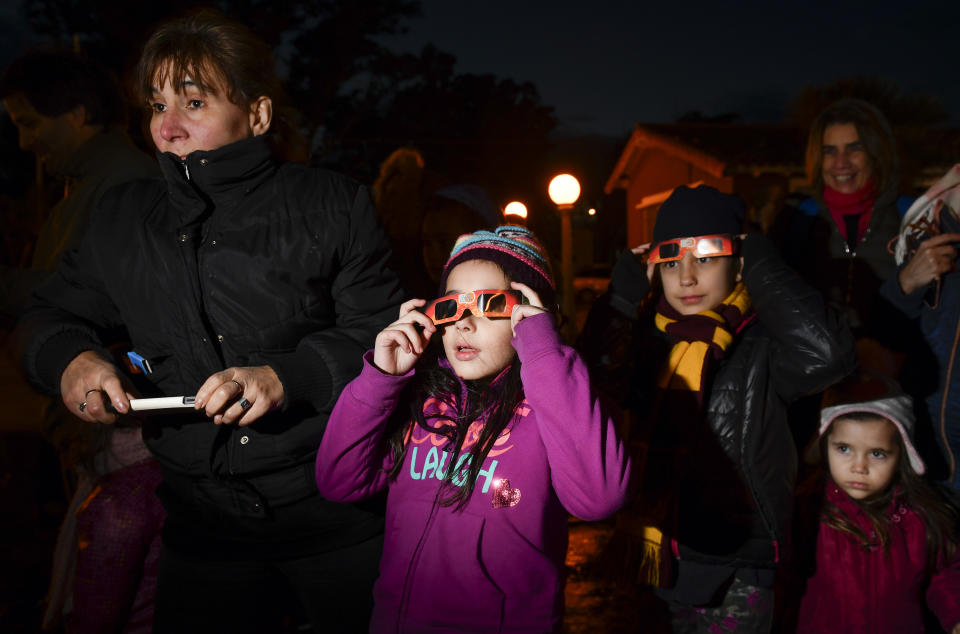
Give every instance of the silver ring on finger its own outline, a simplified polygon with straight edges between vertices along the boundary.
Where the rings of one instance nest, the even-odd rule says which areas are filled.
[[[252,405],[250,401],[244,397],[242,397],[237,401],[243,411],[247,411]]]
[[[79,404],[78,409],[82,414],[85,410],[87,406],[87,401],[85,400]]]
[[[239,389],[241,394],[242,394],[244,390],[244,386],[238,381],[234,379],[232,379],[227,382],[230,382],[235,383]]]

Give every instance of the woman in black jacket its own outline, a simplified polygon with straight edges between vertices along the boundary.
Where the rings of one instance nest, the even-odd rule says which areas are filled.
[[[620,515],[615,543],[627,548],[621,560],[634,580],[657,586],[657,594],[669,603],[675,631],[706,631],[710,625],[737,621],[739,631],[768,631],[772,621],[774,572],[787,544],[797,457],[786,418],[786,404],[798,396],[821,390],[853,370],[853,341],[847,327],[824,304],[823,299],[780,260],[772,246],[760,235],[739,236],[744,207],[738,199],[707,187],[679,188],[662,205],[654,228],[654,244],[626,252],[616,266],[610,290],[592,309],[580,341],[581,352],[592,368],[595,385],[608,387],[631,411],[630,441],[637,453],[638,495],[631,507]],[[645,263],[636,256],[650,253]]]
[[[175,414],[150,416],[144,426],[145,441],[164,467],[160,496],[167,511],[156,611],[157,631],[270,632],[298,600],[317,630],[352,631],[366,628],[382,538],[382,518],[377,512],[321,500],[313,482],[312,463],[329,413],[341,389],[359,371],[361,355],[396,311],[402,294],[388,263],[390,252],[366,189],[339,175],[277,160],[270,143],[279,93],[268,48],[247,29],[214,13],[202,12],[161,26],[147,42],[137,70],[137,87],[150,110],[150,129],[164,179],[138,181],[112,190],[102,199],[81,249],[68,254],[54,278],[36,293],[21,325],[25,370],[36,387],[61,396],[66,407],[90,423],[111,423],[130,412],[136,389],[105,349],[121,335],[130,342],[144,376],[144,396],[196,396],[194,407]]]

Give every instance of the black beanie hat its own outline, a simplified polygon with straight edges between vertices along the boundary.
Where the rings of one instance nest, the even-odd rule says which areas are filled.
[[[741,234],[745,213],[745,206],[738,197],[720,192],[712,187],[700,186],[692,189],[686,186],[681,186],[676,188],[661,206],[658,212],[653,233],[653,244],[677,238],[719,234]]]

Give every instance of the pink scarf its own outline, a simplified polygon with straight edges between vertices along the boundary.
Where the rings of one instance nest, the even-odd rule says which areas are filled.
[[[862,188],[850,194],[838,192],[825,184],[823,188],[823,199],[843,239],[848,242],[846,216],[853,215],[859,215],[858,228],[856,240],[863,236],[869,224],[876,196],[876,177],[872,176]]]

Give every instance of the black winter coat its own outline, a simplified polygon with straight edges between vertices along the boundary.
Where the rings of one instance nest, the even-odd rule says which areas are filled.
[[[853,249],[848,246],[830,213],[821,199],[805,198],[796,206],[789,205],[780,213],[771,232],[771,238],[777,243],[786,262],[803,275],[806,280],[823,294],[828,303],[843,314],[857,337],[867,336],[887,342],[897,334],[885,332],[885,319],[890,317],[886,307],[877,303],[877,294],[882,283],[897,272],[896,262],[888,247],[889,242],[899,234],[900,218],[899,205],[906,205],[907,199],[898,200],[889,195],[877,200],[867,228]]]
[[[216,426],[201,413],[150,418],[143,431],[147,444],[165,467],[166,484],[177,487],[180,498],[210,502],[232,516],[262,518],[268,509],[316,495],[312,465],[330,411],[343,386],[359,372],[363,352],[371,346],[377,332],[396,316],[401,295],[396,275],[388,265],[390,251],[366,188],[348,179],[323,170],[274,161],[265,138],[256,136],[215,150],[193,152],[183,164],[174,154],[158,155],[164,179],[137,181],[112,190],[102,201],[80,250],[68,254],[55,277],[35,294],[20,327],[26,373],[32,382],[47,393],[56,394],[64,367],[82,350],[102,350],[121,329],[135,350],[153,364],[148,395],[192,395],[211,374],[232,366],[270,365],[284,387],[285,406],[246,427]]]
[[[788,538],[798,457],[787,421],[787,404],[800,396],[820,391],[852,372],[855,361],[853,339],[846,324],[824,304],[822,297],[781,261],[772,245],[760,235],[751,235],[743,242],[743,278],[757,316],[742,330],[708,380],[705,416],[681,442],[690,453],[680,470],[679,480],[663,479],[678,497],[677,537],[681,559],[739,568],[770,568],[776,563]],[[644,420],[655,407],[656,381],[672,345],[653,323],[652,296],[636,316],[639,302],[650,291],[644,268],[628,251],[617,267],[609,294],[599,299],[589,317],[579,344],[597,386],[609,388],[646,426],[680,425],[664,411],[654,421]],[[652,447],[665,435],[654,430]]]

